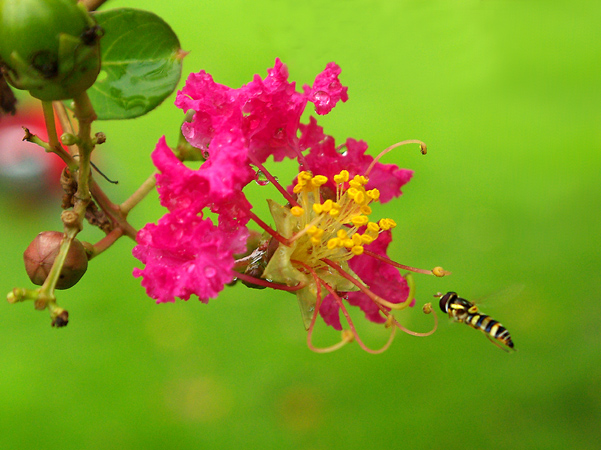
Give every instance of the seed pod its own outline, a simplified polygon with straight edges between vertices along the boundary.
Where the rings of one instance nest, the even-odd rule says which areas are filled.
[[[69,99],[87,90],[95,81],[100,69],[100,57],[99,38],[103,33],[83,6],[77,4],[77,0],[0,0],[0,61],[3,72],[8,82],[18,89],[29,90],[32,96],[47,101]]]
[[[24,253],[24,258],[26,270],[32,282],[37,285],[42,285],[50,272],[55,259],[58,254],[63,237],[63,233],[55,231],[46,231],[41,233],[33,240]],[[87,254],[83,245],[79,240],[74,239],[71,245],[58,280],[56,286],[57,289],[68,289],[77,283],[87,270],[88,262]]]

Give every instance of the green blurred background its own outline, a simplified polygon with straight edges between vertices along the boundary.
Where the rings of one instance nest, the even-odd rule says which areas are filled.
[[[341,82],[349,87],[349,100],[320,121],[330,135],[367,140],[373,154],[400,140],[418,138],[428,143],[429,155],[421,156],[416,148],[402,148],[384,159],[416,171],[402,198],[379,211],[398,220],[390,256],[405,264],[428,268],[439,264],[454,273],[445,279],[416,275],[419,305],[438,291],[454,290],[471,299],[501,292],[482,309],[508,327],[519,351],[509,355],[494,347],[480,332],[448,321],[439,311],[440,328],[431,338],[415,338],[401,333],[386,354],[373,357],[353,344],[333,354],[319,355],[308,351],[296,299],[284,294],[233,287],[205,306],[196,300],[156,306],[130,273],[137,262],[131,255],[132,242],[124,239],[92,264],[83,280],[73,289],[60,293],[60,304],[70,311],[71,322],[66,329],[51,329],[46,312],[35,312],[30,304],[1,304],[0,449],[199,449],[206,448],[377,449],[598,449],[601,436],[601,338],[600,315],[601,141],[601,6],[599,2],[439,0],[151,1],[142,2],[110,0],[105,7],[141,7],[158,13],[175,29],[187,51],[184,73],[206,69],[217,82],[237,87],[266,72],[280,56],[299,85],[311,82],[330,60],[342,66]],[[109,137],[96,159],[119,185],[102,184],[115,201],[123,201],[152,171],[149,154],[162,133],[174,145],[182,117],[171,97],[157,110],[138,120],[95,124]],[[4,293],[16,286],[31,286],[22,267],[22,251],[39,231],[60,228],[58,205],[20,205],[2,198],[0,285]],[[154,195],[130,214],[135,227],[158,219],[163,212]],[[385,333],[355,316],[364,339],[375,348],[385,341]],[[432,323],[417,310],[398,315],[411,329],[426,330]],[[333,343],[339,335],[323,326],[315,331],[318,344]],[[82,239],[96,241],[101,234],[87,228]],[[278,172],[281,180],[293,173],[290,165]]]

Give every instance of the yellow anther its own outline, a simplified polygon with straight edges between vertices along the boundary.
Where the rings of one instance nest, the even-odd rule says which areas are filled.
[[[321,239],[319,237],[315,236],[314,236],[310,238],[310,242],[314,245],[319,245],[321,243]]]
[[[388,315],[385,324],[385,328],[391,328],[389,327],[393,326],[394,318],[394,316],[392,315]]]
[[[300,182],[298,183],[297,183],[293,189],[293,193],[297,194],[301,192],[303,190],[304,186],[304,184],[301,184]]]
[[[373,190],[366,191],[366,195],[371,199],[374,201],[376,201],[379,199],[380,195],[380,193],[378,189],[371,189]]]
[[[342,341],[348,343],[350,343],[354,341],[355,339],[355,335],[353,331],[351,330],[346,329],[342,331]]]
[[[355,245],[359,245],[363,244],[363,242],[361,237],[362,236],[357,233],[356,233],[352,235],[352,240],[354,244]]]
[[[379,234],[379,232],[374,232],[370,230],[367,230],[366,233],[368,235],[374,240],[378,238]]]
[[[353,199],[355,203],[360,205],[364,203],[365,199],[365,195],[363,190],[358,190],[356,194],[353,198]]]
[[[290,211],[293,216],[298,217],[302,216],[304,213],[304,209],[298,206],[293,206]]]
[[[306,232],[307,232],[308,235],[311,236],[315,235],[317,233],[318,229],[314,224],[313,226],[309,227]]]
[[[299,183],[301,180],[306,182],[310,181],[313,177],[312,173],[307,171],[301,171],[298,176]]]
[[[362,226],[368,224],[369,220],[367,216],[361,215],[357,215],[351,219],[351,222],[356,226]]]
[[[357,245],[358,246],[353,246],[351,249],[351,253],[352,253],[357,256],[362,254],[364,251],[364,250],[363,246]]]
[[[381,228],[381,229],[386,230],[396,227],[396,222],[394,222],[394,220],[386,218],[383,218],[378,222]]]
[[[372,209],[368,205],[364,205],[360,207],[360,212],[365,215],[369,215],[372,213]]]
[[[334,181],[338,184],[348,181],[349,177],[349,172],[346,170],[342,170],[339,174],[334,176]]]
[[[332,209],[333,205],[333,202],[330,198],[323,203],[322,208],[323,212],[328,212]]]
[[[346,239],[348,236],[347,230],[341,229],[337,231],[337,237],[340,239]]]
[[[328,240],[327,244],[327,248],[330,250],[332,250],[339,246],[338,245],[338,244],[340,240],[339,238],[332,238]]]
[[[329,211],[330,216],[333,217],[337,217],[340,213],[340,209],[333,209]]]
[[[314,237],[319,238],[323,237],[324,231],[325,230],[318,228],[316,232],[314,233]]]
[[[318,187],[324,184],[328,181],[328,178],[322,175],[317,175],[311,179],[311,183],[312,182],[314,186]]]
[[[375,239],[375,238],[366,234],[362,234],[364,235],[361,235],[361,239],[363,244],[371,244]]]
[[[352,188],[347,189],[346,193],[350,198],[354,198],[355,196],[359,191],[355,188],[350,187]]]
[[[343,240],[343,246],[347,248],[351,248],[355,245],[352,239],[348,238]]]
[[[318,203],[314,203],[312,206],[313,211],[317,214],[321,214],[323,211],[323,205],[322,205]]]
[[[359,182],[363,185],[364,185],[368,183],[368,178],[362,175],[356,175],[354,178],[355,181]]]
[[[435,276],[440,277],[441,277],[452,274],[451,273],[451,272],[444,270],[442,267],[438,266],[433,269],[432,268],[432,272]]]
[[[364,186],[368,181],[366,177],[358,175],[356,175],[348,184],[352,187],[358,188]]]
[[[377,233],[380,231],[380,227],[377,223],[373,222],[369,222],[367,225],[367,230],[373,232],[373,233]]]

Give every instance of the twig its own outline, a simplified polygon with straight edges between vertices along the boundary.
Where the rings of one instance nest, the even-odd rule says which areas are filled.
[[[93,11],[97,10],[100,6],[106,2],[108,0],[80,0],[79,3],[83,4],[86,8],[89,11]]]

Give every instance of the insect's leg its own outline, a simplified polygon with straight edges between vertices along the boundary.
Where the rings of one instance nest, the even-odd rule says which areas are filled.
[[[496,346],[504,351],[508,353],[511,352],[506,348],[504,347],[500,344],[493,338],[487,333],[484,333],[487,338]]]

